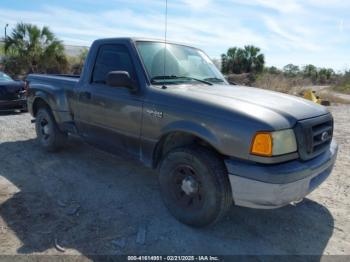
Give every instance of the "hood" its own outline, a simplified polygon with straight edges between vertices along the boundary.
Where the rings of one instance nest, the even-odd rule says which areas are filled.
[[[210,86],[204,85],[179,85],[168,88],[179,94],[192,97],[194,99],[228,110],[232,112],[250,116],[265,123],[272,124],[272,127],[277,129],[288,128],[294,125],[296,121],[319,116],[330,112],[324,107],[302,98],[277,92],[251,87],[227,85],[214,85]]]

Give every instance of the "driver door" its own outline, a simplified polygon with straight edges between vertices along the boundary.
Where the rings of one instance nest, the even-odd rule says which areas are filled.
[[[132,79],[137,82],[135,70],[128,48],[121,44],[105,44],[100,47],[97,56],[90,83],[86,84],[79,94],[79,121],[84,127],[81,129],[84,130],[83,135],[88,142],[92,143],[100,148],[115,153],[126,152],[137,158],[139,154],[142,108],[143,98],[137,93],[132,92],[126,87],[111,87],[106,84],[106,77],[109,72],[114,71],[127,71]]]

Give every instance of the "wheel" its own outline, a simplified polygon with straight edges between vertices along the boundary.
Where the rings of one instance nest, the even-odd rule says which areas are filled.
[[[59,129],[55,120],[49,108],[40,108],[37,113],[36,118],[35,124],[37,137],[39,142],[44,149],[50,152],[54,152],[63,147],[67,139],[67,134],[63,132]]]
[[[206,226],[214,223],[220,220],[227,212],[233,203],[232,194],[227,172],[223,162],[217,154],[205,148],[196,146],[178,148],[171,151],[162,159],[159,168],[159,179],[162,197],[165,204],[174,217],[183,223],[191,226],[200,227]]]

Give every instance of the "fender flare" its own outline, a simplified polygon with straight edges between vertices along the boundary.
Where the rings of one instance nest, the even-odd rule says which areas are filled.
[[[37,100],[40,99],[42,100],[48,105],[52,112],[56,121],[59,125],[64,122],[72,121],[72,117],[69,112],[70,111],[62,110],[58,110],[57,108],[57,104],[54,97],[52,96],[48,93],[41,90],[37,90],[34,95],[34,97],[30,106],[31,107],[30,109],[34,117],[35,112],[34,111],[34,106]]]
[[[168,124],[170,125],[167,125],[161,129],[161,134],[162,134],[159,140],[163,137],[171,133],[176,132],[181,132],[190,134],[200,138],[201,139],[205,141],[216,149],[219,148],[220,143],[216,136],[215,137],[214,133],[209,130],[205,127],[196,123],[184,120],[180,120],[182,121],[178,121]]]
[[[221,153],[220,149],[220,143],[215,134],[203,126],[197,124],[186,120],[180,120],[182,121],[177,121],[165,126],[161,129],[161,135],[158,137],[157,142],[153,149],[152,158],[152,167],[156,167],[160,159],[163,147],[167,137],[172,134],[178,133],[182,133],[187,134],[200,139],[205,142],[219,153]]]
[[[36,104],[38,100],[43,100],[52,110],[52,104],[51,106],[50,100],[48,94],[42,91],[36,91],[31,103],[30,107],[31,113],[32,111],[34,116],[35,112],[35,104]]]

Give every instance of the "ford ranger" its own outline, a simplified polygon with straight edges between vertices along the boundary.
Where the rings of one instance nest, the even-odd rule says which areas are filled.
[[[28,108],[34,119],[38,140],[47,151],[55,151],[62,147],[70,134],[80,135],[87,142],[110,152],[127,154],[158,170],[161,195],[168,210],[180,221],[186,224],[199,227],[211,224],[223,217],[233,204],[253,208],[278,208],[300,200],[322,183],[330,174],[336,159],[337,145],[333,138],[333,118],[326,108],[301,98],[271,91],[229,84],[204,52],[189,46],[155,40],[128,38],[97,39],[91,46],[81,76],[67,75],[28,75],[26,84]]]

